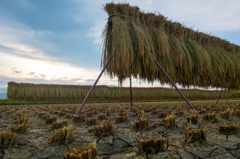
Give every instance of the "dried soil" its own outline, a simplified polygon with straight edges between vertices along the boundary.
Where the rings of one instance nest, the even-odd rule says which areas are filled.
[[[192,143],[186,143],[185,138],[185,134],[186,128],[190,126],[190,124],[186,122],[186,117],[189,116],[189,108],[181,102],[180,105],[184,105],[180,108],[185,112],[181,115],[176,117],[176,122],[177,126],[175,128],[167,129],[161,122],[163,118],[158,118],[158,115],[151,115],[150,111],[144,114],[148,115],[149,125],[148,129],[137,132],[133,130],[133,122],[137,117],[136,113],[131,112],[128,108],[128,122],[116,124],[115,118],[119,111],[113,109],[111,116],[107,116],[106,119],[112,119],[116,125],[115,135],[100,138],[96,138],[92,133],[92,126],[88,126],[85,122],[74,123],[72,118],[69,119],[69,126],[73,125],[75,130],[78,129],[75,141],[70,144],[52,145],[48,143],[53,135],[53,131],[50,125],[45,124],[45,120],[41,119],[32,109],[40,105],[20,106],[9,106],[17,110],[10,114],[3,111],[0,120],[0,130],[6,131],[8,127],[12,126],[12,118],[16,115],[16,111],[25,108],[29,110],[29,122],[28,120],[29,127],[25,133],[18,133],[18,135],[23,136],[16,147],[3,150],[0,158],[6,159],[7,158],[14,158],[18,159],[21,158],[52,159],[63,158],[64,153],[71,151],[73,147],[81,147],[88,146],[90,142],[96,139],[97,141],[97,153],[98,157],[103,158],[121,159],[124,158],[172,158],[181,159],[188,158],[186,159],[205,158],[229,158],[227,159],[236,158],[240,158],[240,140],[239,133],[230,134],[227,139],[226,135],[218,134],[218,126],[227,123],[240,123],[240,117],[231,116],[231,118],[227,120],[219,118],[217,122],[210,123],[200,118],[198,125],[191,125],[194,128],[205,128],[207,125],[207,142],[209,143],[201,144],[196,142]],[[165,152],[161,152],[157,154],[138,154],[137,144],[139,143],[136,140],[148,136],[152,136],[168,138],[169,142],[179,146],[178,148],[175,146],[169,146]],[[167,103],[144,103],[142,104],[165,105],[167,109],[173,105],[176,105],[176,102],[171,102]],[[194,102],[194,105],[212,105],[212,100],[207,102]],[[65,116],[58,116],[57,121],[65,120]],[[61,105],[58,107],[70,107],[67,103],[66,105]],[[98,125],[102,124],[103,120],[98,120]],[[107,104],[116,108],[116,104]],[[168,113],[170,114],[176,110],[172,109]],[[0,106],[2,110],[6,106]],[[140,105],[143,103],[138,103],[134,105]],[[240,103],[240,101],[234,101],[236,103]],[[80,105],[75,105],[76,109]],[[208,111],[203,114],[211,113]],[[100,106],[103,104],[95,104]],[[47,107],[52,107],[48,105]]]

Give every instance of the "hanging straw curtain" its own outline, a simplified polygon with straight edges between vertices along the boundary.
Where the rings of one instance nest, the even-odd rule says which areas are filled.
[[[168,79],[164,75],[158,68],[152,59],[156,59],[163,68],[172,79],[176,83],[186,86],[213,87],[220,87],[236,89],[240,89],[240,47],[220,38],[192,30],[179,23],[170,21],[165,17],[160,14],[147,13],[141,12],[137,6],[131,6],[128,4],[121,4],[107,3],[104,8],[109,16],[106,26],[103,32],[103,48],[101,66],[105,65],[110,56],[113,55],[112,60],[106,70],[110,77],[117,77],[120,85],[121,85],[124,80],[132,75],[133,77],[153,83],[154,81],[158,81],[162,84],[169,83]]]

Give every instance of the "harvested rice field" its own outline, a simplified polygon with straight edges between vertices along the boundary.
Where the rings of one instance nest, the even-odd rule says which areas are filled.
[[[240,101],[230,101],[227,107],[222,100],[216,106],[215,101],[196,101],[191,103],[197,111],[192,111],[185,102],[170,102],[134,103],[132,108],[129,103],[86,104],[78,116],[74,116],[80,105],[70,104],[44,105],[0,106],[1,117],[0,119],[1,139],[0,137],[1,158],[5,159],[10,158],[39,158],[44,159],[67,158],[110,158],[114,159],[131,158],[185,158],[189,159],[194,158],[240,158],[240,138],[239,134],[240,112]]]
[[[6,100],[0,100],[0,159],[23,159],[27,158],[36,159],[103,159],[107,158],[114,159],[158,159],[162,158],[187,159],[196,159],[225,158],[229,159],[240,158],[240,99],[240,60],[240,47],[234,39],[230,41],[214,36],[216,32],[207,33],[207,26],[204,32],[168,18],[159,11],[152,12],[126,2],[116,3],[112,2],[100,5],[105,12],[104,20],[105,27],[99,25],[101,21],[101,14],[95,15],[97,6],[86,7],[83,2],[83,9],[76,8],[66,9],[70,5],[65,2],[60,4],[44,4],[28,5],[35,7],[26,12],[26,8],[22,9],[25,14],[19,14],[20,10],[16,12],[16,18],[14,14],[9,14],[2,28],[7,30],[2,32],[7,41],[0,45],[7,67],[1,68],[2,76],[0,88],[7,91]],[[216,17],[224,17],[231,22],[227,16],[213,15],[216,6],[212,9],[206,9],[212,12],[201,14],[201,19],[206,19],[209,26],[221,28],[220,23],[215,26],[213,20],[218,18],[203,18],[204,14]],[[198,16],[188,11],[186,15],[190,14],[195,17],[186,24],[207,24],[203,22],[196,22]],[[148,84],[159,83],[153,87],[145,88],[139,88],[135,82]],[[101,72],[95,80],[96,75],[95,66],[98,62],[101,67]],[[98,83],[104,72],[111,78],[111,82],[105,78],[103,82]],[[222,96],[226,97],[226,101],[217,102],[212,100],[218,96],[218,101]],[[9,2],[10,10],[16,11],[18,7]],[[97,59],[97,49],[101,46],[101,58]],[[122,86],[129,78],[130,88]],[[93,38],[97,46],[87,43],[92,40],[86,38]],[[187,19],[172,11],[168,11],[182,19]],[[21,83],[13,82],[21,80],[27,82],[32,81],[35,83]],[[94,25],[94,28],[87,26],[87,20]],[[38,11],[44,12],[44,17],[40,18]],[[98,29],[103,28],[100,39]],[[23,24],[32,17],[30,24]],[[5,7],[0,5],[6,15]],[[55,11],[53,6],[62,10]],[[197,13],[202,13],[194,9],[190,9]],[[93,24],[97,16],[97,25]],[[94,85],[76,85],[81,83]],[[19,20],[12,22],[9,18]],[[117,78],[118,88],[116,84],[114,78]],[[61,102],[69,104],[52,104]],[[7,85],[2,83],[11,80]],[[163,100],[169,100],[169,102],[159,102]],[[230,31],[236,37],[230,26]],[[131,100],[131,105],[125,102]],[[181,98],[187,102],[180,102]],[[112,103],[121,101],[126,103]],[[84,11],[91,12],[85,15]],[[163,3],[164,10],[167,5]],[[95,9],[93,13],[89,8]],[[132,87],[132,77],[133,83],[136,87]],[[71,26],[68,31],[66,26]],[[177,2],[174,6],[180,6]],[[65,9],[71,11],[65,13]],[[84,104],[88,101],[93,103]],[[232,9],[235,7],[224,7]]]

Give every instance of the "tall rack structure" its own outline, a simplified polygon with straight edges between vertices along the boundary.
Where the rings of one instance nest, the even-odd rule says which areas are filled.
[[[162,84],[168,84],[173,85],[192,110],[194,109],[185,97],[177,87],[176,83],[187,87],[191,86],[206,87],[212,87],[234,89],[240,89],[240,47],[227,41],[214,36],[199,32],[185,26],[180,23],[169,20],[161,14],[147,13],[142,12],[139,7],[130,5],[125,3],[107,3],[104,7],[109,17],[103,33],[104,40],[103,45],[102,60],[101,64],[103,68],[102,71],[77,112],[76,115],[80,112],[85,103],[104,71],[106,71],[110,77],[117,77],[120,85],[125,79],[130,78],[131,84],[131,77],[150,82],[158,81]]]

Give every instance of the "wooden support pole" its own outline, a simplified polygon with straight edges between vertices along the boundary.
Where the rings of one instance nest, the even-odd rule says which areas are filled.
[[[216,104],[217,104],[220,97],[223,89],[221,89],[221,90],[218,97]]]
[[[132,108],[132,85],[131,74],[130,76],[130,94],[131,106]]]
[[[112,55],[111,55],[104,67],[103,69],[96,80],[94,84],[88,93],[84,100],[82,104],[75,115],[75,116],[79,114],[84,105],[92,92],[99,80],[105,70],[112,58]]]
[[[164,70],[154,58],[153,59],[154,61],[165,75],[175,88],[182,97],[190,107],[191,109],[195,110],[193,106],[191,105],[187,99],[177,87],[175,84],[167,74]]]
[[[226,105],[228,105],[228,101],[229,93],[229,87],[228,89],[226,101]]]

